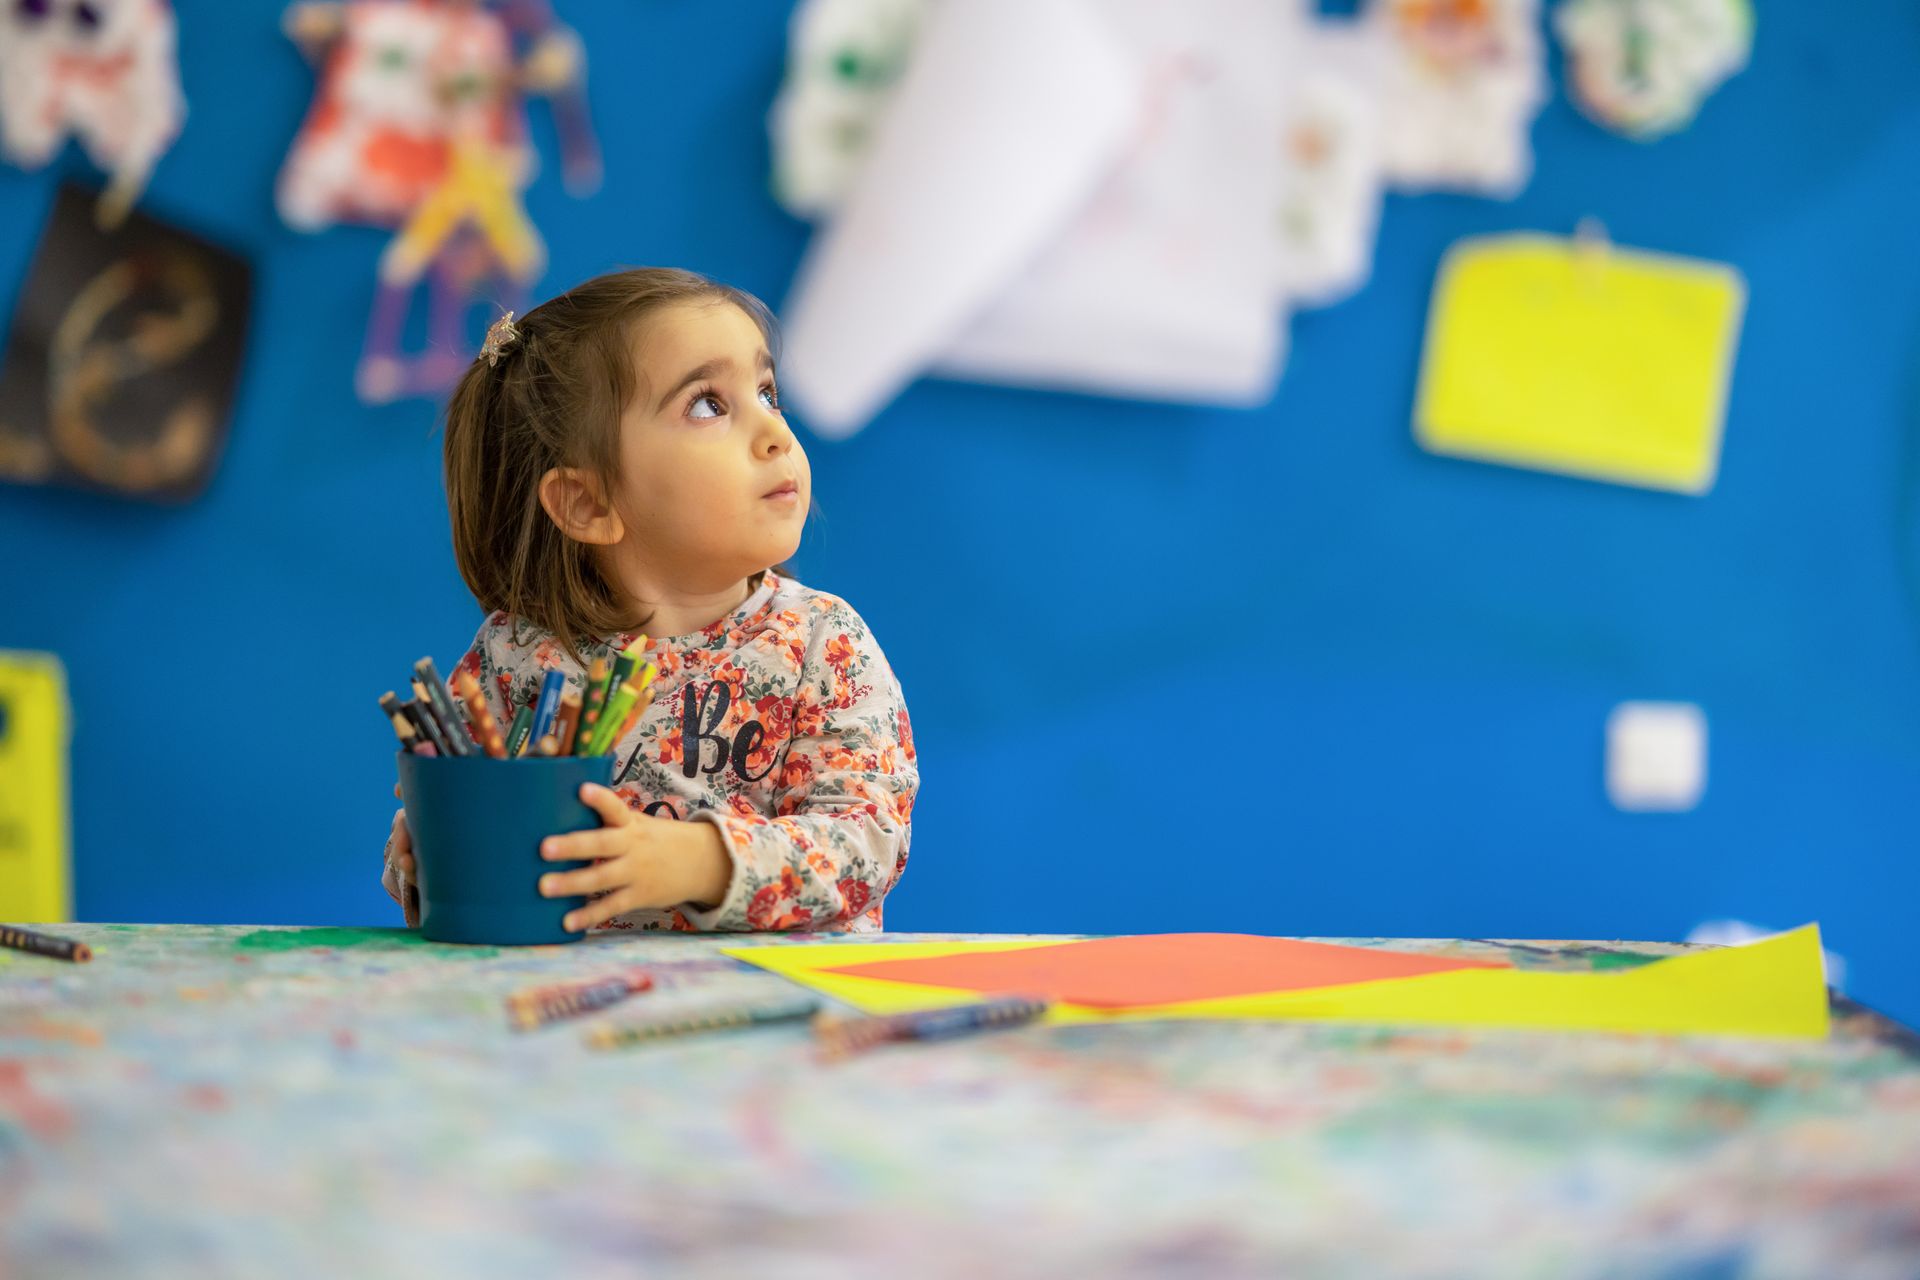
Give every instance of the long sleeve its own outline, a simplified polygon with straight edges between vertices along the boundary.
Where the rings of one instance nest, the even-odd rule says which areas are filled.
[[[742,803],[689,815],[719,827],[734,865],[726,898],[710,910],[680,909],[696,929],[741,931],[833,928],[873,914],[906,867],[918,773],[910,723],[901,690],[881,650],[856,612],[838,600],[812,630],[791,711],[791,735],[780,769],[771,817]]]

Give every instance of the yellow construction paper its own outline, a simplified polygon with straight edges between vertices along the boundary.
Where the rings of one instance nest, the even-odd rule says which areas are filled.
[[[70,911],[68,760],[69,713],[65,670],[52,654],[0,651],[0,920],[23,923],[67,921]]]
[[[1117,1011],[1058,1003],[1048,1013],[1052,1023],[1181,1019],[1301,1021],[1780,1037],[1825,1037],[1830,1022],[1818,927],[1811,925],[1751,944],[1675,956],[1632,969],[1593,973],[1510,970],[1468,970],[1307,990],[1209,1000]],[[1056,943],[1019,942],[787,945],[728,949],[728,953],[870,1014],[899,1013],[971,1002],[980,998],[976,992],[819,972],[841,964]]]
[[[1618,248],[1599,238],[1524,234],[1463,240],[1448,252],[1440,270],[1430,311],[1415,417],[1416,438],[1432,452],[1691,494],[1708,492],[1717,472],[1726,397],[1747,290],[1737,270],[1722,264]]]
[[[780,975],[870,1014],[890,1014],[974,1003],[982,997],[972,990],[922,985],[822,972],[836,966],[895,959],[912,959],[985,951],[1002,951],[1063,944],[1075,939],[973,940],[909,943],[836,944],[824,943],[766,945],[724,949],[724,953]]]

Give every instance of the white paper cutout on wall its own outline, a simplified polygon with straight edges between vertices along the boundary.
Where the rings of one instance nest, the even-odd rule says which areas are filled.
[[[94,164],[110,175],[95,214],[103,226],[117,226],[143,191],[155,165],[181,129],[186,107],[179,80],[174,13],[165,0],[31,0],[0,5],[0,141],[10,162],[30,170],[47,164],[71,136],[79,141]]]
[[[972,0],[936,8],[858,179],[838,217],[813,239],[786,309],[783,385],[823,435],[850,435],[929,365],[973,317],[1070,223],[1124,146],[1142,92],[1138,77],[1088,0]]]
[[[776,197],[794,215],[813,219],[836,210],[864,164],[873,134],[910,55],[929,0],[805,0],[792,16],[787,77],[770,113],[769,125],[774,155],[773,185]]]
[[[1364,286],[1370,272],[1383,195],[1383,122],[1380,99],[1386,52],[1373,30],[1348,23],[1319,23],[1306,27],[1280,139],[1280,193],[1276,226],[1281,242],[1280,287],[1293,305],[1304,308],[1335,303]]]
[[[1682,128],[1692,120],[1704,99],[1746,64],[1752,43],[1753,14],[1746,0],[1568,0],[1555,11],[1553,27],[1568,51],[1570,92],[1586,116],[1611,129],[1640,140],[1650,140]]]
[[[786,384],[815,428],[832,436],[854,432],[910,379],[927,369],[1001,382],[1229,404],[1255,403],[1271,393],[1285,339],[1273,218],[1279,197],[1273,147],[1281,131],[1285,55],[1294,43],[1293,10],[1266,0],[1215,0],[1169,7],[1154,0],[1052,0],[1031,5],[991,0],[935,8],[840,216],[816,238],[788,309]]]
[[[1386,168],[1391,185],[1406,191],[1446,190],[1510,198],[1524,188],[1533,171],[1529,129],[1549,90],[1536,0],[1375,0],[1365,15],[1389,50],[1384,82]]]

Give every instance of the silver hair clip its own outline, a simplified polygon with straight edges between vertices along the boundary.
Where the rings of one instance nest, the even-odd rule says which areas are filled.
[[[520,336],[520,332],[514,324],[512,311],[508,311],[494,322],[488,330],[479,354],[486,359],[489,367],[497,366],[499,359]]]

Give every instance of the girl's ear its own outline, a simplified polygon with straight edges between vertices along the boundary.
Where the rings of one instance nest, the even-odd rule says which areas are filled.
[[[541,504],[558,529],[572,540],[594,545],[614,545],[624,537],[624,523],[608,501],[598,477],[590,471],[578,468],[553,468],[542,477],[538,491]]]

